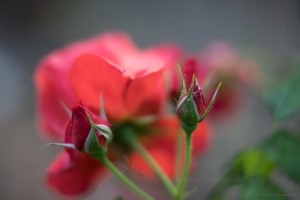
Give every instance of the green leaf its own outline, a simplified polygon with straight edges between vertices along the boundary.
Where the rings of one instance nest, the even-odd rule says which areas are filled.
[[[300,138],[293,135],[292,135],[286,131],[282,130],[278,130],[269,138],[264,142],[264,147],[265,155],[271,160],[285,173],[294,181],[298,184],[300,184],[300,155],[299,157],[300,149]]]
[[[288,198],[286,194],[277,186],[267,181],[268,182],[263,182],[249,183],[242,185],[242,189],[239,195],[239,198],[237,199],[244,200],[254,200],[252,199],[259,200],[287,200]],[[253,177],[253,179],[257,178],[259,177]],[[268,179],[266,176],[265,179]]]
[[[274,163],[267,159],[263,153],[261,149],[251,149],[242,152],[235,156],[231,163],[230,167],[228,171],[222,178],[214,187],[210,192],[206,199],[209,200],[220,200],[224,199],[224,197],[226,190],[235,185],[243,184],[251,181],[251,177],[256,176],[266,176],[273,169]]]
[[[258,176],[263,176],[268,175],[269,171],[270,173],[274,166],[274,163],[271,161],[264,155],[262,150],[258,149],[252,149],[244,152],[241,156],[243,168],[243,172],[245,177]]]
[[[224,196],[226,192],[226,190],[232,186],[239,184],[240,183],[236,181],[232,181],[234,180],[242,178],[242,164],[240,158],[240,154],[236,156],[227,172],[218,182],[212,189],[209,193],[205,199],[208,200],[220,200],[224,199]]]
[[[113,200],[122,200],[123,198],[119,195],[116,196],[116,198],[115,196]]]
[[[285,78],[268,88],[263,95],[263,98],[266,104],[271,112],[273,116],[276,121],[281,121],[286,118],[293,114],[295,112],[300,110],[300,94],[299,90],[300,86],[300,63],[299,63],[292,72],[288,74]]]

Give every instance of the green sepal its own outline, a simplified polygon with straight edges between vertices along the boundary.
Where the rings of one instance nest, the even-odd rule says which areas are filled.
[[[214,103],[217,96],[217,94],[222,84],[222,83],[221,81],[218,85],[218,86],[210,102],[210,103],[205,112],[198,122],[199,122],[203,121],[211,109]]]
[[[99,113],[101,118],[107,120],[106,111],[105,113],[104,104],[103,95],[101,92],[100,97],[100,113]]]
[[[101,147],[106,147],[111,143],[111,142],[113,138],[113,135],[109,127],[105,125],[99,124],[95,124],[94,127],[96,129],[103,135],[106,139],[105,145]],[[98,144],[101,146],[100,143]]]
[[[58,146],[72,149],[79,150],[73,145],[75,144],[69,143],[49,143],[44,146],[39,149],[43,149],[49,146]]]
[[[102,147],[100,145],[98,141],[98,139],[95,132],[95,128],[92,126],[88,136],[85,143],[84,150],[86,152],[92,154],[102,151]]]
[[[62,100],[60,100],[60,103],[70,118],[72,116],[72,112],[70,110]]]
[[[86,140],[84,149],[86,153],[94,154],[98,152],[102,152],[104,148],[105,148],[109,145],[112,140],[113,136],[111,131],[109,127],[105,125],[99,124],[94,124],[89,114],[86,112],[87,117],[91,126],[91,129]],[[100,142],[99,142],[95,132],[96,130],[100,132],[106,139],[105,145],[103,146],[101,146]]]
[[[181,70],[180,66],[178,64],[178,70],[180,75],[181,83],[181,93],[179,98],[180,98],[186,94],[187,93],[186,88],[186,83]]]

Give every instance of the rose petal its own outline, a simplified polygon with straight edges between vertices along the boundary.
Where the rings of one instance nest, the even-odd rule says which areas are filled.
[[[70,119],[61,105],[60,101],[64,102],[68,108],[71,108],[76,99],[73,95],[72,90],[68,81],[67,76],[69,70],[76,57],[84,53],[93,53],[109,57],[111,51],[107,48],[111,43],[115,43],[119,45],[123,44],[123,47],[130,48],[131,43],[128,40],[128,36],[123,33],[118,33],[108,32],[85,41],[76,42],[58,51],[51,53],[40,62],[34,74],[34,81],[37,92],[37,100],[38,106],[37,113],[38,117],[37,117],[39,128],[46,136],[55,139],[61,139],[64,134],[64,130],[69,119]]]
[[[210,125],[208,121],[206,120],[204,120],[198,124],[197,129],[193,132],[192,139],[192,144],[193,146],[192,150],[194,155],[198,155],[203,153],[207,148],[209,146],[212,133]]]
[[[87,154],[79,153],[77,154],[75,159],[71,163],[70,158],[68,153],[64,151],[60,154],[50,166],[47,171],[46,181],[48,186],[52,189],[60,194],[70,196],[74,196],[81,195],[94,187],[97,182],[105,176],[107,172],[102,164],[98,161]]]
[[[164,91],[162,91],[162,86],[163,82],[161,72],[152,73],[145,77],[135,80],[123,76],[123,74],[117,68],[110,64],[102,58],[91,54],[84,54],[76,59],[70,71],[69,78],[71,84],[74,92],[78,99],[83,99],[89,109],[91,109],[94,113],[98,113],[99,111],[100,94],[103,94],[106,113],[110,121],[123,121],[131,117],[138,116],[144,114],[157,114],[157,113],[161,106],[165,96]]]
[[[37,88],[37,92],[38,116],[37,118],[39,127],[47,136],[57,139],[61,139],[64,133],[67,123],[70,118],[65,110],[61,104],[62,100],[67,106],[71,106],[74,98],[68,85],[65,81],[66,79],[66,72],[54,67],[54,58],[49,58],[49,60],[44,61],[41,65],[42,67],[38,68],[35,73],[35,84]]]
[[[148,75],[142,78],[130,81],[128,85],[127,90],[125,96],[125,103],[126,107],[133,117],[143,116],[148,115],[154,115],[158,114],[164,105],[167,100],[166,94],[167,95],[162,74],[162,70]]]
[[[181,50],[178,46],[171,44],[165,44],[157,45],[150,47],[146,49],[138,49],[127,35],[118,33],[120,34],[109,34],[103,35],[103,42],[101,43],[103,50],[99,55],[110,63],[116,66],[124,72],[124,76],[130,77],[133,79],[139,78],[147,74],[155,72],[160,70],[163,68],[173,68],[176,63],[179,59],[181,55]]]
[[[128,116],[127,110],[123,100],[124,98],[124,92],[129,78],[122,76],[122,73],[106,61],[99,57],[92,54],[85,54],[78,57],[73,64],[69,74],[69,79],[74,92],[78,99],[82,99],[85,103],[89,109],[95,113],[99,113],[100,95],[102,93],[104,98],[105,110],[107,115],[109,119],[115,121],[122,120]]]

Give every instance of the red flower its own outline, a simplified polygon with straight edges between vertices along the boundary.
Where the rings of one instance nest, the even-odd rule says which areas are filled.
[[[138,50],[125,34],[115,33],[108,33],[84,42],[76,43],[60,51],[55,52],[46,57],[41,63],[35,73],[35,83],[37,88],[38,108],[38,116],[40,128],[49,136],[63,140],[69,119],[59,101],[63,101],[69,109],[75,100],[83,100],[91,113],[98,114],[99,110],[100,95],[102,94],[105,102],[105,109],[108,119],[113,125],[132,124],[143,117],[154,116],[155,121],[147,124],[147,130],[159,130],[149,134],[140,134],[139,138],[165,172],[170,176],[174,175],[173,165],[174,161],[175,138],[179,128],[179,120],[174,115],[166,116],[164,112],[168,94],[165,77],[170,73],[179,57],[180,53],[179,48],[173,45],[161,45],[152,47],[145,50]],[[48,184],[61,193],[67,195],[77,195],[85,191],[105,174],[102,165],[90,156],[76,152],[79,156],[71,157],[64,153],[57,158],[48,170]],[[202,152],[206,147],[209,137],[209,124],[203,121],[193,135],[193,141],[195,153]],[[133,151],[129,156],[129,164],[137,173],[153,177],[153,173],[146,167],[144,161]],[[109,147],[108,156],[113,161],[117,159],[113,147]],[[121,132],[116,131],[112,133],[116,139]],[[83,142],[75,140],[80,149]],[[82,183],[77,182],[87,173]],[[83,127],[84,134],[89,127],[88,125]],[[87,170],[90,164],[92,170]],[[69,167],[72,162],[75,166]],[[66,134],[68,134],[69,125]]]
[[[244,86],[252,88],[260,84],[262,73],[258,66],[252,61],[244,58],[233,48],[224,42],[220,41],[216,41],[209,45],[200,56],[200,60],[206,67],[206,69],[215,74],[214,80],[218,81],[213,82],[211,86],[217,85],[221,79],[224,83],[216,101],[213,107],[212,111],[216,111],[216,116],[220,116],[221,112],[222,111],[228,115],[228,112],[234,112],[239,105],[246,101],[245,94],[243,93],[244,89]],[[213,94],[213,90],[209,92]]]
[[[150,113],[150,108],[146,107],[140,113],[136,110],[144,104],[150,105],[148,98],[151,89],[162,86],[163,82],[161,78],[162,70],[172,70],[181,53],[180,49],[176,46],[171,44],[164,44],[158,45],[142,50],[136,48],[129,37],[123,33],[106,33],[91,39],[74,43],[60,50],[53,52],[45,57],[39,64],[34,74],[34,80],[37,92],[37,101],[38,107],[37,112],[38,126],[45,136],[56,139],[61,139],[64,134],[64,130],[69,118],[67,114],[61,105],[61,101],[65,103],[69,109],[76,100],[84,99],[79,95],[86,89],[90,91],[92,87],[84,88],[82,84],[88,85],[84,82],[75,81],[73,77],[80,76],[80,63],[90,60],[89,58],[78,59],[77,66],[73,66],[75,59],[79,56],[86,53],[91,53],[100,57],[99,59],[92,58],[90,62],[97,64],[101,66],[88,66],[92,69],[86,69],[88,72],[83,75],[80,80],[86,79],[85,75],[92,76],[96,79],[98,89],[104,83],[106,86],[102,92],[110,94],[103,96],[106,104],[105,109],[109,109],[108,114],[110,118],[119,121],[125,118],[125,113],[130,114],[133,110],[137,114]],[[122,112],[126,102],[132,101],[130,93],[140,88],[143,88],[139,105],[130,104],[131,107]],[[85,97],[89,101],[83,100],[87,103],[88,107],[92,104],[93,110],[97,113],[100,91],[99,91],[91,97]],[[160,100],[151,103],[156,113],[159,109]],[[76,97],[69,81],[68,76],[73,80],[73,87],[82,87],[75,91],[77,95]],[[128,93],[126,101],[120,102],[123,94]],[[164,94],[162,87],[161,90],[157,92],[161,99]],[[106,89],[111,87],[110,91],[115,91],[111,93]],[[97,56],[87,55],[85,57],[95,57]],[[161,82],[156,84],[158,77]],[[153,81],[154,85],[146,84]],[[117,114],[121,108],[121,115]],[[96,67],[96,71],[91,70]],[[128,92],[123,92],[125,88]],[[74,75],[69,76],[70,72]],[[144,88],[145,84],[149,87]],[[150,73],[151,77],[147,78]],[[130,80],[137,80],[133,82]]]

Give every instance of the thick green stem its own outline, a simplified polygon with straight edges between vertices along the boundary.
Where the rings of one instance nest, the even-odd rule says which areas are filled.
[[[170,178],[165,174],[161,168],[156,162],[142,145],[135,139],[131,139],[130,142],[132,148],[143,157],[143,158],[149,165],[152,168],[156,175],[162,183],[166,188],[172,197],[175,197],[177,191]]]
[[[145,192],[142,190],[125,176],[124,174],[115,167],[113,163],[111,163],[109,159],[105,156],[103,157],[98,157],[96,158],[100,159],[105,166],[121,181],[128,187],[143,199],[148,200],[155,200]]]
[[[180,200],[182,198],[184,190],[185,190],[186,182],[187,182],[187,178],[190,166],[191,159],[191,155],[192,145],[191,146],[192,139],[191,141],[192,136],[192,132],[186,132],[186,148],[185,157],[183,173],[181,180],[179,184],[176,196],[176,200]]]

